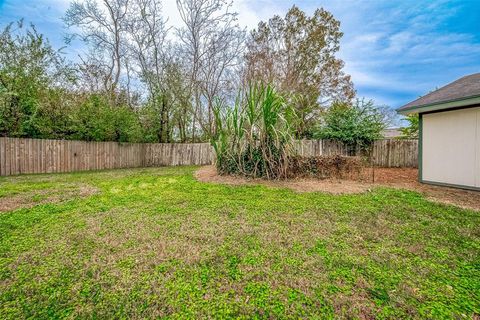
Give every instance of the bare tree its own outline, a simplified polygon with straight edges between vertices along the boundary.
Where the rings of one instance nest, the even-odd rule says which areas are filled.
[[[108,91],[108,76],[110,67],[103,58],[103,52],[91,48],[89,52],[82,56],[78,56],[80,61],[76,63],[76,69],[79,80],[77,85],[81,91],[90,92],[97,92]]]
[[[166,142],[168,139],[168,113],[166,102],[165,71],[164,73],[167,55],[165,51],[166,39],[168,30],[161,14],[161,6],[160,2],[152,0],[132,0],[130,13],[128,17],[128,35],[130,40],[128,46],[129,54],[134,62],[136,68],[136,72],[144,85],[148,94],[148,102],[154,111],[159,113],[159,125],[157,134],[160,142]]]
[[[97,71],[102,70],[103,78],[103,86],[105,90],[113,94],[118,87],[122,71],[123,60],[125,53],[125,41],[126,24],[129,0],[104,0],[100,1],[90,0],[72,1],[63,20],[67,26],[75,28],[73,35],[78,37],[90,45],[91,51],[87,60],[90,67],[94,64],[98,66]]]
[[[229,22],[218,32],[214,36],[207,45],[208,50],[203,64],[203,68],[200,69],[201,80],[200,84],[203,95],[206,101],[207,106],[209,130],[212,131],[213,121],[213,108],[214,100],[219,98],[225,100],[230,93],[234,92],[238,89],[239,79],[239,70],[240,60],[244,47],[245,33],[236,28],[232,28]]]
[[[186,79],[182,76],[181,66],[171,44],[167,39],[169,30],[162,15],[162,8],[159,1],[151,0],[131,0],[131,8],[128,20],[129,56],[134,63],[138,77],[144,85],[147,93],[147,103],[149,110],[149,116],[159,120],[157,124],[151,125],[157,133],[158,141],[163,142],[169,142],[177,137],[182,141],[186,141],[188,121],[191,117],[190,100],[188,94],[188,88],[185,88]]]
[[[177,37],[172,44],[167,38],[169,30],[163,17],[161,3],[157,0],[73,0],[65,17],[66,26],[74,28],[74,34],[90,45],[90,52],[82,58],[82,63],[79,68],[86,87],[91,90],[99,90],[101,86],[117,101],[121,91],[123,101],[130,105],[131,86],[140,85],[131,77],[135,75],[146,90],[147,104],[153,110],[150,115],[158,114],[159,123],[157,135],[159,141],[171,140],[176,131],[182,140],[186,140],[189,131],[193,141],[198,140],[198,129],[204,136],[210,134],[213,128],[213,104],[216,99],[227,99],[237,88],[239,81],[239,67],[243,54],[245,38],[245,31],[240,28],[236,22],[236,13],[231,12],[231,3],[223,0],[177,0],[177,5],[184,27],[177,29]],[[127,86],[125,90],[121,90],[122,83]]]
[[[176,30],[184,60],[184,64],[189,75],[191,94],[193,98],[194,110],[193,135],[194,140],[197,121],[205,134],[210,134],[213,128],[213,102],[215,98],[225,98],[226,92],[233,87],[235,69],[239,66],[246,32],[236,24],[236,13],[230,12],[231,3],[223,0],[177,0],[177,6],[184,26]]]

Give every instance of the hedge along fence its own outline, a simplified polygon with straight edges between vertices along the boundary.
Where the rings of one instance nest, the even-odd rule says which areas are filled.
[[[212,164],[214,160],[214,151],[209,143],[181,144],[174,143],[170,144],[147,144],[108,142],[94,142],[62,140],[29,139],[0,137],[0,175],[5,176],[30,173],[49,173],[141,167],[173,166],[180,165],[203,165]],[[418,144],[416,140],[387,140],[376,140],[373,150],[373,158],[375,166],[388,167],[417,167]],[[299,155],[303,156],[340,155],[356,155],[356,150],[348,148],[339,142],[326,140],[301,140],[296,142]]]

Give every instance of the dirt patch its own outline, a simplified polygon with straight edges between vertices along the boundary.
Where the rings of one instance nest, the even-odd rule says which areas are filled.
[[[198,181],[231,185],[262,185],[288,188],[298,192],[323,192],[333,194],[342,194],[363,193],[375,187],[382,186],[412,190],[422,193],[428,199],[436,202],[455,205],[464,208],[480,211],[480,192],[422,184],[417,181],[418,173],[418,169],[406,168],[376,168],[373,173],[371,168],[365,169],[362,175],[362,181],[341,180],[329,179],[324,180],[303,178],[284,181],[269,181],[258,179],[248,179],[243,177],[229,176],[219,176],[214,166],[205,166],[195,172],[195,176]]]
[[[259,179],[248,179],[243,177],[233,176],[224,176],[218,175],[214,166],[204,166],[195,172],[195,176],[198,181],[231,185],[263,185],[275,187],[283,187],[291,189],[298,192],[324,192],[333,194],[356,193],[361,193],[369,190],[373,186],[369,183],[359,182],[344,180],[338,180],[330,179],[326,180],[310,179],[306,178],[286,180],[280,180],[270,181]]]
[[[23,208],[30,208],[40,204],[53,203],[60,203],[75,198],[81,198],[90,196],[98,192],[98,189],[89,185],[83,184],[81,185],[74,185],[62,186],[64,188],[39,190],[29,192],[25,192],[11,196],[1,197],[0,200],[0,212],[5,212]]]

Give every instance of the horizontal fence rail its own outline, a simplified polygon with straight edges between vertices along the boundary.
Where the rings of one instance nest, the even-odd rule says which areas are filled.
[[[0,175],[5,176],[32,173],[52,173],[123,168],[169,166],[184,165],[205,165],[214,163],[214,151],[209,143],[197,143],[185,144],[173,143],[169,144],[157,143],[142,143],[94,142],[62,140],[30,139],[0,137]],[[373,148],[373,162],[376,166],[387,167],[417,167],[418,151],[418,140],[404,140],[386,139],[375,141]],[[338,141],[324,140],[301,140],[296,142],[296,148],[298,153],[303,156],[339,155],[357,155],[358,153],[354,148],[348,147]]]

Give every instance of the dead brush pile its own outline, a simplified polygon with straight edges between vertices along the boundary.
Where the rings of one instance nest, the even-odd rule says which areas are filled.
[[[332,156],[326,156],[308,157],[294,156],[289,159],[288,174],[288,178],[307,178],[330,179],[338,179],[359,180],[363,178],[362,174],[365,167],[365,162],[363,158],[359,157],[349,156],[334,155]]]

